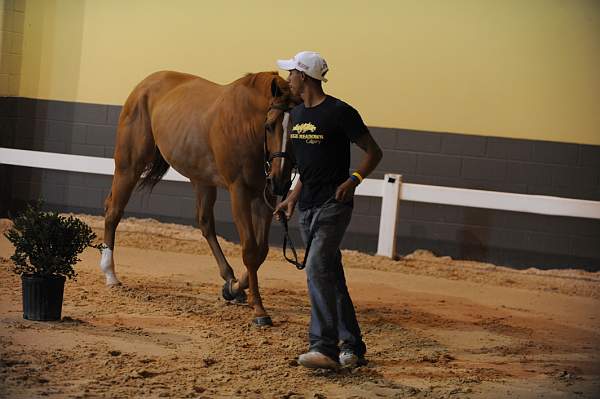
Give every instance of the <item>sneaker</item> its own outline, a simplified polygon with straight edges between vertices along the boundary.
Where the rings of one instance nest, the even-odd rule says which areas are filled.
[[[298,363],[305,367],[310,368],[335,369],[339,368],[339,364],[334,360],[322,353],[315,351],[310,351],[299,356]]]
[[[342,367],[347,368],[353,368],[366,365],[368,362],[364,357],[360,357],[351,351],[341,351],[339,357],[339,362]]]

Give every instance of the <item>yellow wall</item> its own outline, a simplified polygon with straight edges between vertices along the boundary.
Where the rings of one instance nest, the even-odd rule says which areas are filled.
[[[25,0],[0,0],[0,96],[17,96],[19,92],[19,88],[21,69],[23,36]]]
[[[167,69],[191,72],[221,83],[229,82],[247,72],[275,69],[275,60],[305,49],[320,51],[331,65],[325,90],[358,107],[367,125],[595,144],[600,142],[600,0],[407,0],[371,1],[355,0],[290,2],[262,0],[245,1],[147,0],[26,0],[24,50],[20,96],[37,98],[112,104],[121,104],[136,83],[154,70]]]

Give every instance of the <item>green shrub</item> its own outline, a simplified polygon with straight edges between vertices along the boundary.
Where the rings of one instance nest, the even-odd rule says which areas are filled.
[[[101,248],[101,244],[93,244],[96,235],[87,224],[72,216],[66,217],[54,212],[45,212],[41,210],[42,202],[38,201],[35,205],[29,205],[23,213],[12,219],[14,226],[4,234],[15,247],[15,253],[10,257],[14,263],[14,272],[21,275],[42,276],[64,276],[70,279],[75,277],[76,273],[73,267],[79,260],[78,255],[87,247]]]

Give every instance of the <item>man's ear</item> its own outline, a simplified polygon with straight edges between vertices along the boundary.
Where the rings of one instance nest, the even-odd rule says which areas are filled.
[[[271,92],[273,97],[278,97],[282,95],[283,93],[277,83],[277,79],[275,78],[273,78],[271,84]]]

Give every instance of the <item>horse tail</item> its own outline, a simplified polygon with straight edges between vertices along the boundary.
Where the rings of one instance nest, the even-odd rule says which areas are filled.
[[[145,189],[151,191],[154,187],[162,178],[166,173],[170,167],[162,155],[152,136],[152,131],[148,96],[148,92],[145,92],[138,100],[135,105],[137,117],[143,130],[148,135],[147,139],[152,141],[154,145],[154,153],[149,157],[144,166],[138,185],[138,190],[141,191]]]
[[[170,167],[157,145],[154,135],[152,122],[155,104],[175,87],[196,78],[191,75],[182,74],[166,71],[161,71],[149,75],[136,86],[125,102],[119,120],[119,125],[117,131],[117,143],[115,147],[115,168],[126,171],[134,171],[138,190],[148,189],[152,191],[153,187],[161,180]]]
[[[138,190],[149,189],[151,192],[154,187],[162,178],[166,173],[170,167],[160,152],[159,148],[155,146],[155,151],[153,156],[149,163],[147,163],[138,186]]]

